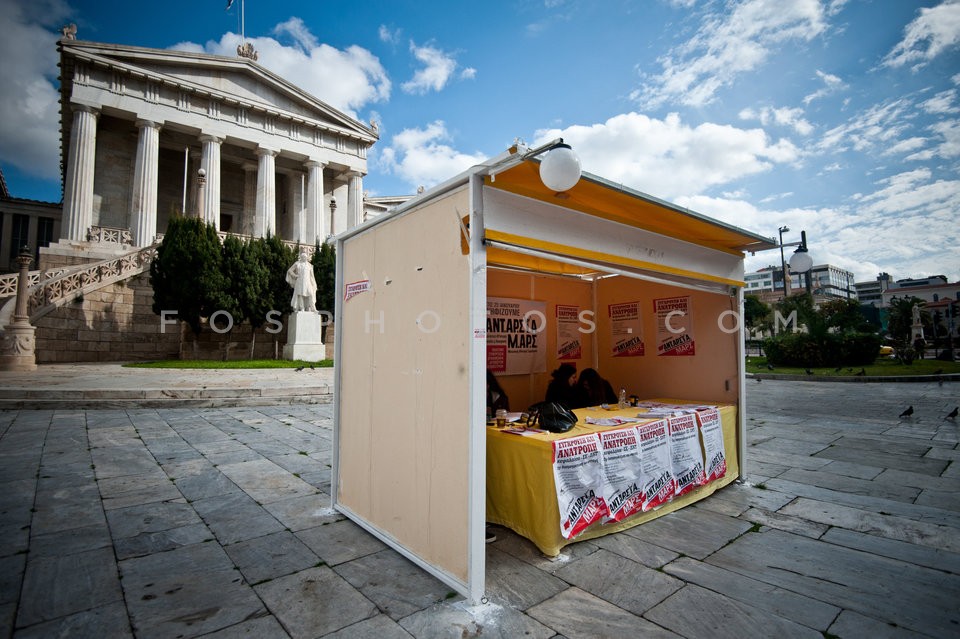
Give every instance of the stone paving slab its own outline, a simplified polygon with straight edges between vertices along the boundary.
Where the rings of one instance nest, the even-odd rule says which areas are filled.
[[[923,417],[943,413],[957,403],[952,388],[915,384],[840,385],[769,381],[748,388],[748,483],[730,485],[698,504],[622,533],[570,545],[556,558],[543,557],[529,541],[503,527],[494,527],[499,540],[486,546],[488,603],[473,605],[330,508],[331,406],[286,403],[200,408],[181,403],[162,408],[0,411],[0,637],[77,636],[160,636],[361,638],[505,637],[768,636],[946,636],[955,634],[960,574],[960,470],[957,425]],[[85,572],[99,582],[94,594],[73,577],[52,586],[60,571]],[[98,378],[99,389],[132,383],[118,367],[104,367],[118,379]],[[913,403],[921,419],[900,423],[895,417],[906,403]],[[830,449],[844,452],[845,460],[823,456]],[[175,388],[189,389],[178,370]]]

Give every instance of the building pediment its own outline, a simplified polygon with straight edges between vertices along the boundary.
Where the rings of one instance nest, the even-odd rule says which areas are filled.
[[[111,87],[122,93],[127,85],[133,83],[146,83],[188,95],[189,99],[217,105],[215,111],[224,109],[255,113],[278,121],[298,123],[341,134],[368,146],[378,139],[375,131],[276,75],[248,58],[222,56],[69,40],[61,41],[64,92],[70,91],[74,78],[74,71],[78,64],[89,74],[102,75],[109,73]]]

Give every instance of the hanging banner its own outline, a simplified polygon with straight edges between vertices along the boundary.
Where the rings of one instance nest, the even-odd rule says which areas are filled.
[[[670,444],[666,419],[662,419],[636,427],[640,450],[641,468],[641,477],[643,492],[642,511],[649,511],[669,501],[673,496],[675,488],[670,451]]]
[[[691,314],[691,299],[689,296],[662,298],[653,300],[657,330],[657,356],[695,356],[695,342],[692,329],[693,324]]]
[[[675,496],[681,495],[705,483],[706,479],[704,471],[703,458],[695,415],[690,414],[667,418],[670,441],[670,448],[673,474],[676,481]]]
[[[605,501],[600,494],[602,482],[602,471],[600,457],[600,441],[596,434],[581,436],[553,441],[553,470],[560,516],[560,531],[564,538],[571,539],[595,522],[601,520],[608,512]]]
[[[494,373],[509,375],[546,372],[546,336],[544,332],[546,321],[546,302],[506,298],[487,298],[487,329],[486,333],[487,353],[487,367]]]
[[[642,326],[639,301],[607,305],[611,328],[612,353],[613,357],[627,357],[644,356],[644,347]]]
[[[602,496],[608,507],[610,520],[619,521],[642,510],[643,497],[638,439],[635,428],[605,431],[598,432],[601,443],[601,462],[603,473]]]
[[[556,309],[557,331],[557,351],[556,356],[557,360],[579,360],[582,356],[582,347],[581,334],[579,330],[579,306],[562,305],[557,304]]]
[[[721,419],[718,408],[696,412],[696,416],[702,437],[705,461],[706,483],[724,476],[726,472],[725,452]]]

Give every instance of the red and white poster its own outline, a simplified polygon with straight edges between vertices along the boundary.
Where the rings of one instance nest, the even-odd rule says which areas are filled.
[[[599,432],[601,447],[601,461],[603,472],[602,496],[609,511],[609,520],[619,521],[642,510],[643,497],[638,439],[635,428],[628,429],[604,431]]]
[[[579,306],[557,304],[556,309],[557,331],[557,360],[577,360],[582,358],[582,348],[581,333],[579,329]]]
[[[628,357],[643,356],[645,351],[639,302],[628,302],[608,305],[608,311],[611,328],[611,348],[613,357]]]
[[[675,496],[681,495],[705,483],[706,478],[704,472],[703,457],[695,415],[690,414],[667,418],[670,441],[670,446],[673,474],[676,481]]]
[[[672,471],[669,437],[665,418],[635,427],[640,449],[642,487],[643,491],[642,511],[649,511],[669,501],[673,496],[675,489],[675,482]]]
[[[546,302],[506,298],[488,298],[486,324],[487,368],[497,374],[510,375],[546,372]]]
[[[695,344],[691,311],[691,299],[688,295],[679,297],[663,298],[653,300],[657,331],[657,356],[695,356]]]
[[[553,469],[560,516],[560,528],[562,536],[567,539],[572,538],[594,523],[602,519],[608,512],[605,501],[599,493],[602,482],[602,472],[600,455],[600,441],[596,433],[582,436],[553,441]]]
[[[705,461],[706,483],[724,476],[727,470],[726,466],[725,451],[721,417],[717,408],[697,412],[696,416],[702,437]]]

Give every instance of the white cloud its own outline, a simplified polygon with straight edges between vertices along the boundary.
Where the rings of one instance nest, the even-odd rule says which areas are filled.
[[[913,71],[917,71],[941,53],[960,44],[960,0],[947,0],[935,7],[919,9],[920,15],[907,25],[904,31],[904,37],[883,59],[881,66],[898,67],[910,64]]]
[[[387,172],[401,177],[412,187],[422,186],[429,187],[448,179],[487,159],[486,155],[481,153],[467,154],[457,151],[449,144],[451,138],[443,121],[437,120],[422,128],[406,129],[393,136],[388,147],[381,149],[379,165]]]
[[[813,101],[821,98],[846,88],[846,84],[837,76],[817,70],[815,75],[823,81],[825,86],[810,94],[804,97],[802,101],[807,107]]]
[[[933,114],[947,114],[960,112],[960,107],[955,106],[957,94],[956,89],[950,89],[938,93],[933,97],[920,104],[921,108],[928,113]]]
[[[774,164],[795,162],[799,157],[799,150],[787,140],[772,141],[762,129],[740,129],[732,126],[707,123],[692,127],[683,123],[677,114],[671,114],[662,120],[632,112],[618,115],[598,124],[537,131],[533,147],[559,136],[571,144],[580,157],[584,170],[665,199],[696,194],[714,186],[727,184],[744,177],[769,170]]]
[[[417,46],[411,40],[410,49],[415,58],[424,65],[422,69],[417,70],[412,79],[402,84],[402,89],[407,93],[423,95],[431,91],[441,91],[446,85],[457,69],[458,64],[453,55],[431,45]],[[475,77],[476,69],[468,68],[462,72],[460,77],[468,79]]]
[[[811,40],[826,29],[824,9],[818,0],[797,0],[786,3],[775,0],[744,0],[729,10],[727,6],[706,16],[701,27],[691,39],[659,59],[663,71],[651,79],[650,83],[630,95],[651,109],[672,100],[690,106],[701,106],[711,102],[720,88],[731,85],[741,73],[751,71],[761,66],[775,47],[792,40]]]
[[[356,111],[370,103],[388,100],[391,92],[391,82],[379,59],[369,51],[359,46],[351,46],[341,50],[326,44],[320,44],[299,18],[292,18],[274,28],[275,35],[292,37],[295,46],[287,46],[270,37],[248,38],[258,52],[260,64],[337,109],[356,118]],[[241,39],[238,34],[226,33],[217,41],[209,41],[204,45],[186,42],[170,47],[177,50],[202,52],[233,57]]]
[[[59,112],[59,93],[56,85],[58,56],[56,42],[59,34],[49,30],[60,27],[71,13],[66,3],[56,0],[41,0],[36,2],[4,2],[0,15],[0,57],[4,62],[0,66],[0,114],[0,161],[15,166],[26,173],[40,178],[55,180],[59,178],[60,141],[58,132]]]
[[[381,41],[391,44],[398,44],[400,40],[402,30],[398,28],[394,30],[392,30],[385,25],[381,24],[378,30],[378,36]]]
[[[897,155],[912,152],[923,147],[927,144],[928,140],[922,137],[909,137],[894,144],[883,151],[881,155]]]
[[[802,135],[808,135],[813,132],[813,127],[807,120],[802,117],[804,113],[803,109],[783,107],[782,108],[764,107],[758,111],[748,108],[741,111],[739,117],[744,120],[759,120],[764,127],[773,124],[791,127],[798,133]]]
[[[914,106],[908,99],[897,99],[872,106],[866,110],[855,115],[846,122],[826,132],[816,146],[820,151],[844,151],[850,148],[861,152],[877,147],[887,147],[896,143],[901,134],[906,130],[913,115]]]

